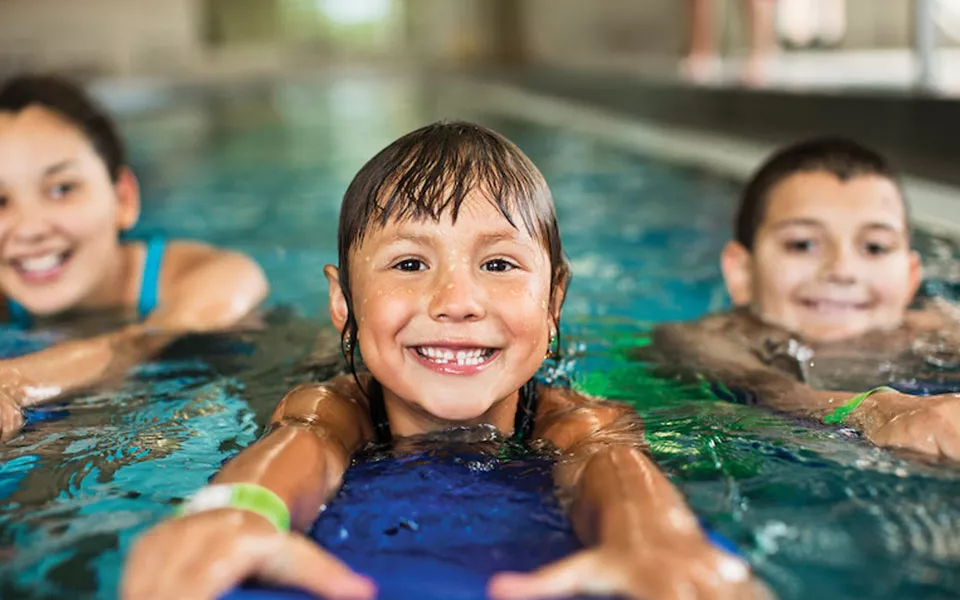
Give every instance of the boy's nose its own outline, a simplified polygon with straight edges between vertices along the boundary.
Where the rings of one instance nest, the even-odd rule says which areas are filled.
[[[823,273],[826,279],[832,282],[842,284],[851,284],[856,282],[858,274],[855,256],[855,252],[849,249],[837,247],[833,249],[826,258],[823,264]]]
[[[431,317],[436,320],[465,321],[480,320],[485,314],[483,299],[483,292],[475,278],[466,268],[454,268],[448,270],[438,278],[437,287],[432,297],[429,309]]]

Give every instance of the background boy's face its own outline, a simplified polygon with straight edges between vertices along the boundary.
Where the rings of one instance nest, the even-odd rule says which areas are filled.
[[[735,305],[749,304],[765,320],[814,341],[835,341],[860,335],[873,330],[894,328],[900,325],[920,282],[919,257],[910,250],[904,203],[894,182],[881,176],[865,175],[842,181],[825,170],[793,174],[771,190],[763,221],[757,231],[752,253],[733,241],[724,251],[723,264],[726,283]]]

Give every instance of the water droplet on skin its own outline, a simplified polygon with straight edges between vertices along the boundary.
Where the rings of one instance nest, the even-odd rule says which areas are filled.
[[[736,582],[745,581],[748,576],[748,569],[741,559],[730,556],[724,556],[719,562],[717,569],[721,579],[730,582]]]

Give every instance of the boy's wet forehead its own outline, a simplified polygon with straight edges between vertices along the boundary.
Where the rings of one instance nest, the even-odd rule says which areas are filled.
[[[770,190],[759,231],[782,227],[791,223],[814,223],[848,225],[881,225],[896,231],[905,231],[907,226],[905,205],[898,186],[888,178],[877,175],[858,175],[844,181],[827,171],[795,173]]]

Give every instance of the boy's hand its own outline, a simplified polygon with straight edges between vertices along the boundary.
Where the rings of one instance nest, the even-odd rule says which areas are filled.
[[[936,457],[944,457],[954,460],[960,460],[960,394],[950,394],[925,397],[908,395],[895,392],[875,393],[865,400],[852,415],[853,422],[869,441],[881,447],[900,448]]]
[[[775,598],[768,588],[751,576],[749,568],[742,560],[718,549],[704,540],[693,543],[668,547],[647,544],[642,547],[597,547],[585,550],[529,574],[503,573],[496,575],[488,586],[489,595],[496,600],[534,599],[564,597],[581,594],[622,596],[645,600],[757,600]]]
[[[247,578],[254,578],[270,584],[299,588],[333,600],[365,600],[376,596],[376,587],[372,581],[351,571],[346,565],[301,535],[280,533],[265,519],[254,513],[237,509],[219,509],[167,521],[150,530],[137,541],[128,557],[121,587],[121,598],[135,600],[204,600],[217,598]]]
[[[0,442],[6,442],[13,438],[21,429],[24,424],[24,418],[22,408],[18,400],[6,390],[0,387]]]

